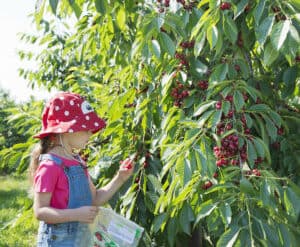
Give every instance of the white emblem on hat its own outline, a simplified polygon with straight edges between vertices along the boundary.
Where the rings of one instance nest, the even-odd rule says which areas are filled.
[[[82,109],[83,114],[86,114],[94,111],[90,104],[86,101],[84,101],[81,106],[81,111]]]

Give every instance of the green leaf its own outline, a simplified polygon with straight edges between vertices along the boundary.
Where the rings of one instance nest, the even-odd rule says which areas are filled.
[[[230,42],[234,44],[235,43],[237,39],[238,31],[235,23],[230,16],[224,15],[223,24],[224,32],[226,36],[230,41]]]
[[[255,195],[255,191],[252,185],[249,181],[249,180],[243,177],[240,181],[240,189],[242,193],[243,191],[243,193],[251,195],[251,196]]]
[[[253,123],[253,121],[250,115],[249,114],[245,114],[246,122],[247,127],[250,128],[252,127]]]
[[[191,66],[190,70],[192,74],[198,77],[200,77],[207,72],[208,67],[199,60],[195,58],[191,58],[190,61],[190,68]]]
[[[157,177],[151,174],[150,173],[147,177],[148,179],[151,183],[155,191],[159,192],[161,194],[163,192],[161,187],[161,183],[159,181]]]
[[[207,35],[207,39],[210,45],[210,49],[213,49],[217,43],[218,37],[218,30],[216,26],[214,25],[210,25],[207,30],[206,37]]]
[[[78,5],[76,2],[71,3],[73,4],[69,3],[71,4],[71,8],[72,8],[75,14],[77,19],[79,19],[81,15],[82,11],[82,10]]]
[[[103,15],[107,12],[108,5],[107,0],[95,0],[95,6],[97,11]]]
[[[274,123],[275,123],[279,126],[283,124],[283,121],[280,115],[274,111],[270,111],[269,114],[269,115]]]
[[[203,113],[213,105],[215,104],[215,101],[206,101],[202,103],[198,106],[197,106],[195,111],[194,112],[193,117],[196,117],[202,115],[202,113]]]
[[[284,194],[284,201],[285,207],[289,215],[291,215],[295,221],[296,222],[298,218],[299,220],[300,208],[300,197],[289,187],[285,189]]]
[[[122,7],[120,7],[117,13],[116,17],[116,21],[121,31],[122,31],[126,29],[126,16],[125,9]]]
[[[232,247],[236,241],[238,237],[240,230],[240,228],[236,226],[233,226],[223,233],[219,239],[216,246],[219,247],[224,247],[224,246],[228,247]]]
[[[222,111],[220,110],[216,110],[211,117],[211,126],[213,127],[217,126],[218,122],[219,124],[222,116]]]
[[[270,66],[277,58],[279,54],[277,50],[273,48],[273,47],[272,43],[268,43],[264,51],[264,54],[263,61],[265,65]]]
[[[237,5],[235,9],[234,10],[234,20],[241,14],[245,11],[245,8],[248,4],[248,0],[241,0]]]
[[[175,238],[177,233],[177,227],[178,223],[176,219],[177,218],[170,218],[167,226],[167,231],[168,237],[167,235],[168,242],[170,246],[171,247],[173,247],[175,242]]]
[[[225,80],[226,76],[228,72],[228,64],[226,63],[222,64],[220,64],[216,66],[211,76],[210,77],[210,81],[213,83],[220,82],[224,80]]]
[[[149,46],[150,50],[151,51],[153,55],[155,55],[156,58],[160,59],[161,51],[160,45],[159,44],[157,40],[151,40],[151,42],[149,42]]]
[[[184,161],[184,185],[185,185],[191,180],[192,176],[192,171],[191,167],[190,160],[185,158]]]
[[[185,203],[182,209],[179,217],[179,221],[181,228],[185,234],[191,235],[191,227],[190,214],[190,210],[191,210],[188,204],[186,203]]]
[[[56,14],[56,12],[58,4],[58,0],[49,0],[51,8],[52,11],[55,16]]]
[[[201,219],[209,215],[210,215],[211,212],[217,207],[218,203],[213,203],[212,199],[207,201],[201,204],[199,208],[199,212],[197,214],[196,219],[194,225],[195,223],[195,227]]]
[[[236,91],[235,90],[233,99],[234,105],[237,111],[240,111],[244,105],[245,103],[244,98],[241,92],[240,91]]]
[[[251,140],[247,139],[247,153],[248,159],[247,157],[249,164],[249,165],[252,169],[254,166],[254,162],[256,158],[257,160],[257,155],[254,147]]]
[[[221,205],[219,209],[221,214],[222,219],[225,225],[227,226],[231,223],[232,217],[232,211],[230,205],[227,203],[225,203]]]
[[[264,180],[263,181],[261,185],[260,192],[260,197],[262,201],[264,206],[270,207],[274,206],[274,202],[273,204],[271,196],[272,192],[271,186],[269,182],[270,181]]]
[[[295,66],[287,68],[284,72],[283,75],[283,80],[286,86],[284,89],[283,97],[286,97],[291,95],[294,91],[296,86],[296,82],[298,70],[298,68],[295,64]]]
[[[231,103],[228,101],[223,101],[222,104],[222,113],[223,111],[224,115],[228,115],[229,111],[231,107]]]
[[[291,240],[290,234],[290,230],[287,226],[286,224],[279,224],[279,229],[281,237],[282,235],[281,241],[282,239],[281,243],[284,247],[295,246],[296,246],[296,243],[292,243]]]
[[[199,56],[199,55],[201,52],[205,44],[205,32],[202,31],[197,37],[195,41],[194,49],[194,53],[195,57]]]
[[[169,35],[164,32],[160,32],[159,34],[160,39],[159,39],[162,47],[171,57],[175,57],[174,56],[176,49],[173,41],[170,37]]]
[[[268,16],[262,21],[261,25],[257,26],[255,29],[255,31],[257,39],[261,46],[263,46],[268,36],[270,35],[274,22],[275,19],[274,16]]]
[[[254,10],[254,18],[256,25],[258,25],[263,12],[265,8],[265,0],[262,0],[258,1],[258,3]]]
[[[274,26],[271,33],[271,41],[276,51],[279,51],[280,49],[283,45],[285,40],[286,40],[290,25],[290,20],[285,20],[287,21],[281,21],[274,25]]]
[[[261,142],[262,141],[257,139],[259,138],[253,138],[253,142],[258,155],[260,157],[264,158],[265,156],[265,149]]]
[[[253,105],[248,109],[249,111],[258,112],[269,112],[271,110],[270,107],[264,104],[256,104],[254,105]]]
[[[262,115],[262,116],[266,123],[266,129],[268,134],[274,142],[276,140],[277,134],[277,129],[273,121],[267,116],[263,114]]]
[[[166,222],[168,214],[167,213],[163,213],[157,216],[155,216],[152,226],[153,232],[155,233],[159,232],[158,231],[161,227],[163,223],[167,223]]]

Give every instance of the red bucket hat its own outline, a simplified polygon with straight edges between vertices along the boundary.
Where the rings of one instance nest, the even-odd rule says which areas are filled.
[[[76,132],[81,131],[92,131],[93,134],[97,132],[106,126],[106,124],[104,120],[98,117],[94,110],[90,105],[83,97],[78,94],[67,92],[60,92],[51,99],[47,104],[44,109],[42,116],[42,129],[40,133],[34,136],[36,138],[43,138],[51,134],[66,133]]]

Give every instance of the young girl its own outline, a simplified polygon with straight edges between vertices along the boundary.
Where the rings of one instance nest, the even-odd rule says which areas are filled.
[[[62,92],[53,97],[44,109],[42,119],[42,131],[35,137],[40,139],[40,144],[32,153],[30,169],[33,178],[34,190],[34,212],[36,217],[40,222],[37,247],[86,247],[90,246],[91,234],[89,230],[88,224],[93,222],[98,212],[98,206],[106,203],[132,174],[134,168],[133,161],[129,158],[123,161],[118,172],[112,180],[107,185],[100,189],[96,189],[89,176],[85,162],[77,155],[73,153],[73,149],[80,149],[84,148],[88,141],[90,136],[105,127],[105,122],[99,118],[87,101],[79,95],[74,93]]]

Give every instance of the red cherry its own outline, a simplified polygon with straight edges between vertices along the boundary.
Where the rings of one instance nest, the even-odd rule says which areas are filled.
[[[221,109],[222,105],[222,103],[223,102],[219,101],[217,102],[216,103],[216,109]]]
[[[211,181],[206,181],[202,186],[203,189],[206,190],[212,186],[213,185]]]
[[[129,170],[132,169],[132,165],[130,164],[128,164],[123,167]]]
[[[261,174],[259,170],[257,169],[253,169],[252,171],[252,175],[253,174],[256,176],[261,176]]]
[[[241,69],[239,65],[237,64],[235,64],[234,67],[237,72],[240,72]]]
[[[100,232],[96,232],[95,235],[98,240],[98,241],[102,241],[102,234],[101,236]]]
[[[231,3],[227,2],[223,2],[220,7],[222,11],[223,10],[227,10],[231,8]]]

